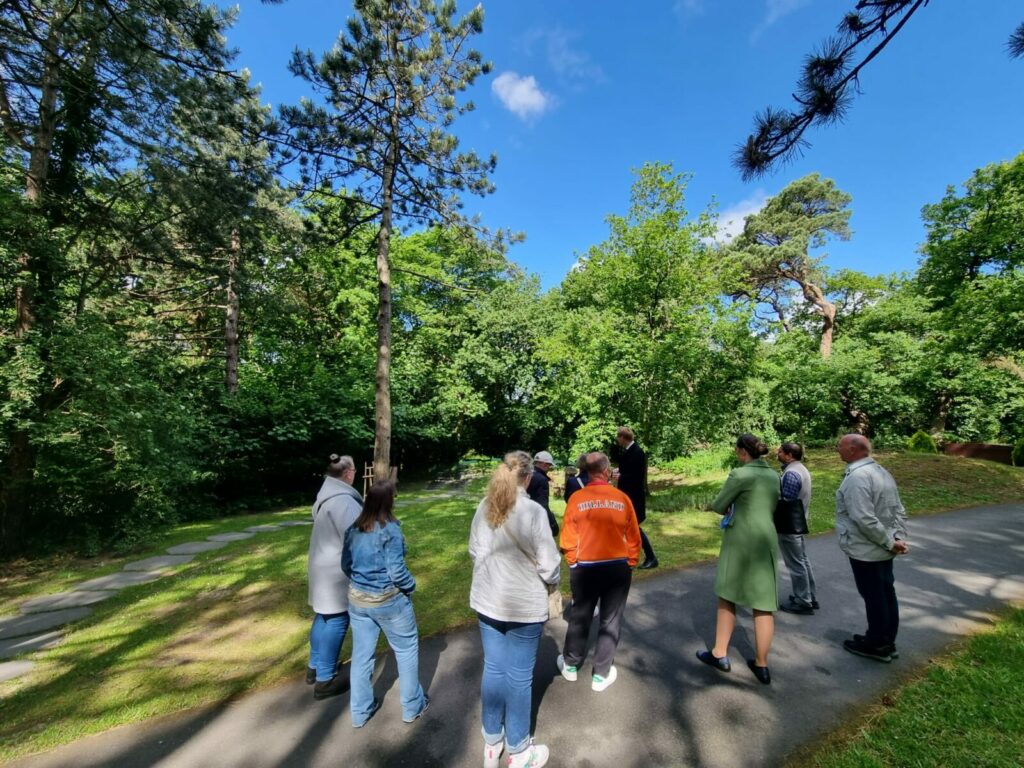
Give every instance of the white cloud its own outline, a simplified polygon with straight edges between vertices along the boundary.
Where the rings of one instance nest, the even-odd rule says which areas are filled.
[[[752,41],[755,40],[770,27],[783,18],[809,5],[812,0],[766,0],[766,6],[765,15],[763,19],[753,32],[751,37]]]
[[[704,0],[675,0],[673,7],[673,11],[679,18],[684,18],[703,14],[705,10],[705,4]]]
[[[716,241],[722,243],[728,243],[743,231],[746,217],[758,212],[764,207],[768,197],[764,190],[758,188],[753,195],[725,209],[718,214]]]
[[[575,43],[582,34],[557,27],[542,29],[535,29],[528,33],[522,41],[523,49],[527,55],[531,55],[538,44],[542,46],[547,63],[563,85],[578,89],[585,87],[595,82],[601,82],[606,79],[603,68],[591,58],[589,54]]]
[[[519,117],[524,120],[539,116],[549,109],[554,103],[553,97],[541,90],[534,76],[521,76],[517,73],[512,71],[506,71],[497,76],[492,83],[492,92],[497,96],[504,106]]]

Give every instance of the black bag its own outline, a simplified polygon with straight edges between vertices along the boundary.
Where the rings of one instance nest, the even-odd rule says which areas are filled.
[[[774,514],[774,522],[777,533],[785,535],[803,535],[808,533],[808,529],[802,501],[798,498],[789,500],[780,498],[777,504]]]

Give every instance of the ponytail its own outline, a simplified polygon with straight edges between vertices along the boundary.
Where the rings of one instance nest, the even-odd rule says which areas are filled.
[[[498,528],[505,522],[515,505],[519,486],[524,478],[528,477],[532,471],[532,462],[529,455],[522,451],[515,451],[507,454],[491,476],[485,500],[487,522],[493,528]]]

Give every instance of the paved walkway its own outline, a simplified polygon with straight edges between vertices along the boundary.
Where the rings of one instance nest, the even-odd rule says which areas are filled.
[[[809,541],[823,609],[810,618],[779,613],[771,662],[773,685],[758,685],[741,660],[752,655],[751,619],[742,612],[731,650],[733,672],[725,676],[698,663],[693,654],[714,636],[713,565],[696,567],[639,582],[631,593],[617,662],[619,681],[602,694],[592,692],[584,675],[575,685],[558,678],[554,662],[566,627],[562,621],[549,623],[541,643],[534,688],[537,740],[550,745],[553,766],[595,767],[604,766],[775,766],[796,748],[835,728],[856,708],[891,688],[954,639],[987,624],[987,613],[1008,601],[1024,599],[1024,503],[913,519],[909,527],[913,553],[897,562],[897,588],[901,602],[900,659],[889,666],[850,655],[839,646],[850,633],[863,631],[863,611],[849,568],[830,534]],[[393,656],[383,658],[376,687],[384,708],[360,731],[350,727],[347,695],[315,703],[309,687],[298,681],[267,689],[227,704],[116,729],[14,764],[22,768],[119,766],[173,768],[247,766],[480,766],[479,706],[480,650],[477,631],[470,629],[428,639],[421,645],[421,677],[433,700],[429,712],[413,725],[402,724]]]
[[[190,562],[199,553],[220,549],[232,542],[250,538],[260,533],[277,531],[286,527],[313,525],[309,520],[293,520],[274,524],[251,526],[241,531],[210,535],[205,541],[188,542],[167,548],[166,554],[128,563],[120,571],[79,583],[67,591],[38,597],[26,601],[19,606],[21,615],[0,618],[0,660],[8,659],[37,650],[55,647],[63,641],[65,626],[88,616],[92,611],[91,606],[110,597],[126,587],[152,582],[168,574],[177,566]],[[0,663],[0,681],[16,678],[33,670],[34,664],[29,658]]]

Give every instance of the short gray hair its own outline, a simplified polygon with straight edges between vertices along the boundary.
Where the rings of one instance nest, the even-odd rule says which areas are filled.
[[[339,478],[348,470],[355,471],[355,464],[353,458],[348,455],[331,454],[329,457],[329,463],[326,472],[326,474],[332,477]]]

